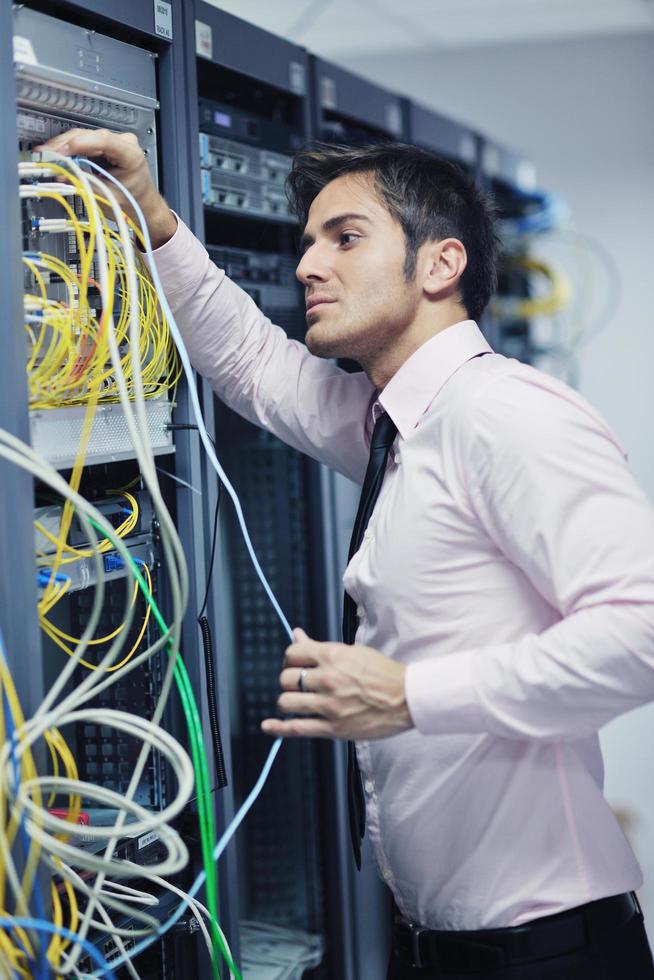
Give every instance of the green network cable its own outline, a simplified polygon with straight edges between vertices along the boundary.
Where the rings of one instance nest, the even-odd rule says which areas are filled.
[[[184,661],[180,652],[173,649],[171,640],[167,645],[169,655],[175,656],[174,675],[186,720],[198,793],[197,797],[202,856],[206,880],[207,906],[211,915],[210,926],[213,952],[212,965],[214,980],[219,980],[218,965],[218,951],[237,980],[243,979],[225,944],[218,926],[218,911],[216,870],[212,855],[215,844],[215,827],[211,802],[211,794],[201,722],[196,702]],[[130,567],[147,602],[162,632],[167,633],[168,627],[134,560],[128,555]],[[116,546],[113,538],[90,517],[92,525],[102,537],[106,537]]]

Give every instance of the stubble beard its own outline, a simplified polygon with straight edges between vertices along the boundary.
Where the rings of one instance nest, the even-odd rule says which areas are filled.
[[[305,339],[306,346],[312,355],[327,359],[340,358],[358,360],[365,343],[366,337],[362,337],[361,332],[363,327],[367,336],[374,329],[369,323],[366,330],[363,324],[345,325],[341,320],[332,325],[322,322],[318,316],[315,321],[309,324]]]
[[[376,361],[383,352],[394,344],[410,323],[415,315],[415,305],[406,286],[387,296],[376,316],[369,308],[360,318],[349,322],[336,318],[333,324],[321,320],[317,313],[312,323],[310,313],[307,319],[308,329],[305,338],[306,345],[311,354],[323,358],[341,358],[355,361],[365,368],[366,364]]]

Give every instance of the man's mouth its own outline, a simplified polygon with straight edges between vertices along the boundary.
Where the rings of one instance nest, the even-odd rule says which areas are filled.
[[[314,296],[307,300],[306,306],[306,310],[307,314],[318,306],[328,304],[336,301],[328,297]]]

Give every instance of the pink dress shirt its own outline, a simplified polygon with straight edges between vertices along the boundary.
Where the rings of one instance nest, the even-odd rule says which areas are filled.
[[[361,483],[373,416],[384,408],[399,427],[393,455],[364,542],[345,572],[344,585],[357,603],[360,620],[357,639],[406,665],[406,699],[416,728],[391,738],[357,744],[367,803],[368,828],[380,871],[406,917],[426,927],[455,930],[514,925],[640,886],[641,870],[602,792],[603,767],[597,731],[609,719],[654,698],[654,510],[632,477],[617,441],[599,414],[572,389],[526,365],[493,353],[474,322],[458,322],[422,345],[378,395],[364,374],[345,374],[335,364],[315,357],[262,316],[250,298],[213,266],[201,245],[181,222],[175,237],[156,252],[156,263],[194,364],[228,405],[295,447]]]

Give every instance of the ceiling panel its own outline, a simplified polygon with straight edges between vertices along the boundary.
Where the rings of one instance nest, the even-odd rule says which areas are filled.
[[[412,50],[466,48],[477,46],[572,38],[609,36],[630,33],[654,32],[654,0],[356,0],[273,0],[209,0],[216,6],[303,45],[323,57],[337,60],[339,56],[370,55]]]

